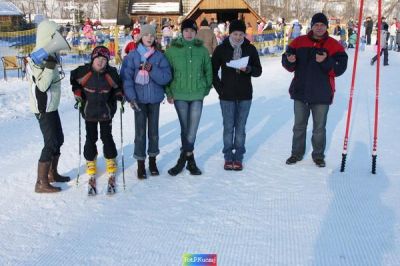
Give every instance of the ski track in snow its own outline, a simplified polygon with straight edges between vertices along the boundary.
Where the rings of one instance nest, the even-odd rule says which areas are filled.
[[[67,184],[60,184],[64,191],[50,196],[33,193],[36,177],[37,162],[42,146],[42,138],[37,122],[29,110],[27,83],[11,77],[8,82],[0,81],[0,152],[2,156],[0,185],[0,265],[181,265],[183,253],[217,253],[219,265],[400,265],[400,201],[399,140],[400,131],[398,77],[400,54],[390,51],[389,67],[382,67],[378,146],[377,175],[370,174],[375,90],[375,68],[368,65],[374,49],[369,47],[360,54],[354,98],[349,148],[345,173],[339,172],[346,118],[354,50],[349,51],[349,67],[344,75],[336,79],[336,93],[334,103],[330,109],[327,128],[326,168],[318,169],[311,160],[311,122],[308,130],[306,155],[302,161],[292,166],[286,166],[285,161],[290,154],[293,120],[293,104],[287,93],[292,75],[281,67],[279,58],[262,58],[263,74],[261,78],[253,79],[254,97],[247,127],[246,153],[243,172],[223,171],[222,147],[222,120],[218,99],[214,91],[206,98],[196,142],[195,155],[204,175],[192,176],[185,170],[176,177],[169,176],[166,171],[174,164],[179,154],[179,124],[173,106],[166,103],[161,105],[160,124],[160,154],[157,158],[161,175],[141,182],[136,177],[136,161],[132,158],[134,132],[133,111],[127,108],[123,120],[126,191],[123,190],[121,168],[117,177],[117,194],[110,196],[105,195],[107,182],[101,141],[98,142],[99,196],[87,197],[87,178],[82,155],[79,185],[75,186],[78,163],[78,116],[69,84],[69,72],[63,81],[60,113],[65,139],[59,166],[60,172],[74,178]],[[120,121],[118,111],[113,120],[113,135],[120,156]],[[85,137],[85,130],[82,124],[82,149]],[[121,167],[121,156],[117,159]]]

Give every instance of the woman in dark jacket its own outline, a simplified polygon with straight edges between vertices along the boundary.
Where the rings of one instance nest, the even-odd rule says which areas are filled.
[[[95,180],[97,149],[96,144],[98,137],[97,127],[100,123],[100,135],[103,142],[103,152],[106,159],[106,169],[109,176],[109,184],[114,187],[117,168],[115,159],[117,155],[116,146],[112,136],[112,119],[116,111],[116,101],[123,101],[122,84],[116,69],[108,65],[110,54],[109,50],[103,46],[98,46],[92,51],[91,58],[91,63],[79,67],[71,72],[71,76],[70,80],[75,98],[81,105],[81,111],[82,115],[85,120],[86,130],[86,140],[84,148],[84,156],[87,161],[87,173],[90,177],[89,186],[89,194],[96,194],[96,184]]]
[[[257,50],[245,37],[246,27],[244,22],[239,20],[235,20],[231,22],[229,29],[230,36],[225,39],[223,43],[217,47],[212,56],[213,76],[213,84],[219,96],[223,119],[223,124],[224,128],[223,135],[223,139],[224,145],[223,150],[225,162],[224,167],[225,170],[243,170],[242,162],[245,151],[245,136],[246,138],[245,128],[252,101],[252,94],[253,90],[251,81],[251,77],[258,77],[262,74],[262,69]],[[227,66],[228,61],[240,59],[244,57],[249,57],[247,66],[237,69]],[[219,78],[218,73],[221,67],[221,79]]]

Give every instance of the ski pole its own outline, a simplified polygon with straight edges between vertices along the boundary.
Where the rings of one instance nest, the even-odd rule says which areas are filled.
[[[123,185],[124,191],[126,187],[125,181],[124,168],[124,160],[123,143],[123,129],[122,114],[124,113],[124,109],[123,102],[121,102],[120,113],[120,127],[121,133],[120,131],[121,137],[121,151],[122,169]]]
[[[341,165],[340,172],[344,172],[345,168],[347,153],[349,138],[350,123],[352,108],[353,99],[355,83],[356,72],[357,68],[358,56],[360,39],[361,27],[361,23],[362,19],[363,11],[364,0],[360,0],[360,5],[358,21],[359,22],[357,28],[357,37],[355,53],[353,65],[352,76],[350,91],[350,96],[348,106],[348,110],[347,117],[345,134],[343,148]]]
[[[81,159],[81,125],[81,116],[80,112],[81,104],[80,102],[76,102],[74,108],[78,110],[78,118],[79,136],[79,159],[78,170],[76,182],[76,186],[78,186],[79,182],[80,173]]]
[[[381,40],[382,20],[381,8],[382,4],[382,0],[378,0],[378,20],[377,41],[378,45],[377,50],[377,56],[376,79],[376,89],[375,102],[374,125],[373,147],[372,154],[372,174],[376,174],[376,170],[377,150],[377,145],[378,125],[378,110],[379,96],[380,74],[380,70],[381,48],[381,41],[387,42],[385,41],[387,40]]]

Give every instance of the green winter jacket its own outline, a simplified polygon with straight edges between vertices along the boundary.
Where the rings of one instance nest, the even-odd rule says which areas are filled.
[[[30,83],[30,105],[33,113],[42,113],[56,111],[60,103],[61,89],[60,75],[57,67],[54,69],[45,68],[44,65],[37,65],[28,57],[27,73]],[[37,31],[36,45],[34,51],[44,47],[47,43],[51,41],[51,37],[60,27],[54,22],[48,21],[44,21],[39,24]]]
[[[207,49],[203,46],[203,42],[199,39],[195,39],[191,41],[187,41],[180,37],[173,40],[169,49],[167,49],[165,54],[172,67],[173,74],[173,78],[169,85],[166,88],[166,92],[167,96],[177,100],[193,101],[194,100],[203,100],[204,97],[209,94],[212,83],[212,67],[210,57]]]

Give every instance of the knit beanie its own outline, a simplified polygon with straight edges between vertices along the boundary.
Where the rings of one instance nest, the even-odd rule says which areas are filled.
[[[110,59],[110,52],[108,48],[104,46],[98,46],[94,48],[91,54],[91,61],[93,62],[95,58],[101,56],[107,59],[108,62]]]
[[[138,42],[140,42],[141,38],[142,40],[142,37],[149,34],[156,38],[156,32],[155,27],[149,24],[146,24],[142,26],[140,30],[140,33],[138,37]]]
[[[182,22],[181,27],[181,28],[182,33],[184,29],[189,28],[193,29],[197,34],[197,32],[198,28],[196,22],[194,20],[190,19],[186,19]]]
[[[140,29],[138,28],[134,28],[131,33],[131,36],[134,37],[134,35],[140,34]]]
[[[328,26],[328,20],[326,16],[322,13],[317,13],[313,15],[311,22],[311,26],[312,28],[315,23],[322,23],[326,25],[328,28],[329,24]]]
[[[246,26],[244,22],[245,21],[239,20],[234,20],[230,22],[229,27],[229,34],[230,34],[235,31],[240,31],[244,33],[246,32]]]

